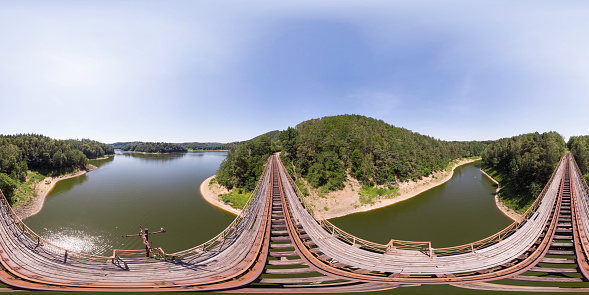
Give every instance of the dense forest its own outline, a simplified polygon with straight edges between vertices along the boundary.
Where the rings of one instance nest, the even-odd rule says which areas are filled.
[[[536,132],[498,140],[488,145],[482,156],[483,160],[483,169],[488,172],[501,183],[500,199],[510,207],[520,211],[525,209],[534,201],[550,178],[566,148],[566,145],[562,136],[554,131],[540,134]]]
[[[152,153],[175,153],[188,152],[187,148],[181,146],[177,144],[160,142],[132,142],[120,148],[123,151],[137,152]]]
[[[63,173],[71,171],[75,169],[84,169],[88,162],[88,158],[100,158],[110,154],[114,154],[114,149],[108,145],[87,139],[77,140],[55,140],[41,135],[31,134],[24,135],[0,135],[0,188],[9,200],[14,201],[12,198],[13,192],[20,183],[26,181],[27,177],[27,170],[40,171],[45,174],[50,173]]]
[[[239,141],[227,143],[202,143],[198,142],[180,143],[179,145],[183,146],[190,150],[210,150],[214,151],[219,150],[224,150],[229,151],[247,143],[251,141],[255,141],[263,136],[268,138],[272,142],[277,142],[279,137],[280,131],[274,130],[261,135],[249,140],[243,141]]]
[[[324,187],[328,190],[337,190],[343,188],[347,170],[353,177],[370,185],[401,181],[409,179],[418,179],[435,171],[444,170],[454,159],[476,156],[480,156],[486,145],[484,142],[450,142],[440,140],[390,125],[381,120],[357,115],[342,115],[306,121],[281,133],[280,138],[285,155],[284,159],[289,163],[293,163],[297,174],[302,175],[314,187]]]
[[[586,182],[589,184],[589,136],[571,136],[567,144],[567,145],[572,154],[574,155],[576,163],[584,176]]]
[[[277,146],[266,136],[262,135],[232,149],[225,160],[221,164],[219,169],[216,174],[216,178],[218,183],[230,189],[234,187],[244,189],[251,192],[255,187],[258,180],[261,176],[266,162],[269,156],[278,150]]]
[[[256,141],[259,137],[265,136],[273,142],[277,142],[280,132],[281,131],[275,130],[266,133],[249,140],[243,141],[237,141],[228,143],[208,142],[193,142],[175,143],[175,144],[185,148],[190,151],[229,151],[238,147],[245,144],[250,141]],[[117,142],[109,145],[114,148],[123,150],[123,147],[128,146],[136,146],[140,144],[146,142],[135,141],[133,142]]]
[[[430,174],[434,171],[445,169],[452,160],[465,157],[479,156],[485,148],[486,142],[446,142],[412,132],[406,129],[394,127],[382,121],[358,115],[343,115],[306,121],[279,133],[275,142],[269,139],[264,141],[264,149],[256,148],[254,140],[248,142],[246,148],[232,150],[217,173],[219,183],[229,188],[234,187],[252,189],[259,175],[251,170],[261,171],[262,167],[255,168],[265,161],[265,153],[280,149],[283,153],[283,160],[291,172],[304,177],[314,187],[322,187],[328,190],[337,190],[342,188],[347,177],[346,172],[350,171],[352,176],[359,180],[373,185],[419,178]],[[255,152],[261,149],[265,152]],[[257,160],[252,160],[253,154]]]

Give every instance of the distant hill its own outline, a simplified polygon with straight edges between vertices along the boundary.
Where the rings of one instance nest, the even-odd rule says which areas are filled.
[[[239,141],[227,143],[209,142],[195,142],[173,143],[189,150],[200,151],[200,150],[209,151],[220,151],[224,150],[228,151],[246,143],[251,140],[255,140],[262,136],[266,136],[273,143],[279,143],[279,136],[281,131],[277,130],[274,130],[261,135],[249,140],[243,141]],[[134,146],[138,145],[144,142],[136,141],[132,142],[117,142],[109,145],[116,149],[121,149],[125,146],[129,145]]]
[[[198,142],[182,143],[178,144],[183,146],[190,150],[227,150],[227,151],[242,145],[250,141],[254,141],[262,136],[266,136],[273,143],[277,143],[279,140],[279,136],[281,131],[277,130],[274,130],[245,141],[241,141],[226,143],[202,143]]]
[[[170,143],[156,142],[142,142],[138,143],[134,142],[135,143],[130,143],[120,148],[123,151],[139,152],[150,153],[174,153],[189,152],[186,148],[181,146],[177,144]]]
[[[347,177],[346,172],[350,171],[353,177],[366,183],[380,184],[419,178],[446,168],[454,159],[481,155],[488,142],[471,141],[467,142],[454,142],[444,141],[390,125],[381,120],[357,115],[342,115],[309,120],[283,131],[267,133],[266,138],[277,138],[276,147],[282,150],[287,168],[295,166],[296,174],[304,178],[315,188],[322,187],[328,190],[337,190],[342,188]],[[258,151],[272,151],[272,147],[266,148],[261,143],[249,145],[249,152],[238,149],[229,154],[217,173],[219,183],[227,187],[250,188],[255,184],[257,174],[250,171],[252,169],[259,169],[249,165],[250,158],[259,157]],[[257,160],[250,161],[261,162]]]

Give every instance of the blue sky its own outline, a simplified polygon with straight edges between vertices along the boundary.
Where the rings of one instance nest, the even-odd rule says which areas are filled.
[[[443,140],[478,140],[495,139],[530,132],[557,131],[565,136],[589,134],[589,1],[394,1],[388,0],[328,1],[54,1],[0,0],[0,134],[39,133],[55,138],[90,138],[105,142],[138,140],[179,142],[244,140],[272,130],[282,130],[308,119],[341,114],[361,114]]]

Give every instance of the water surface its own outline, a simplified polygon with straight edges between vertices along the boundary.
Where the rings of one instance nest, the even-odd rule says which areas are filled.
[[[26,224],[42,236],[55,243],[71,250],[94,254],[111,255],[113,249],[142,249],[143,245],[140,238],[121,238],[122,235],[139,233],[139,225],[154,231],[164,227],[168,232],[150,236],[154,247],[161,247],[168,253],[186,249],[199,244],[213,237],[220,232],[233,220],[235,216],[209,204],[201,196],[199,186],[208,177],[214,174],[222,161],[226,156],[226,152],[197,152],[178,154],[151,155],[131,153],[122,153],[117,151],[117,155],[106,160],[90,161],[100,168],[78,177],[58,182],[47,197],[44,207],[40,213],[27,219]]]
[[[480,161],[462,166],[455,168],[453,177],[447,182],[412,198],[387,207],[337,218],[331,220],[335,225],[348,232],[364,239],[385,244],[392,239],[415,241],[431,241],[434,248],[459,245],[476,241],[487,237],[499,231],[509,225],[512,221],[497,208],[494,202],[494,193],[497,186],[479,170]]]

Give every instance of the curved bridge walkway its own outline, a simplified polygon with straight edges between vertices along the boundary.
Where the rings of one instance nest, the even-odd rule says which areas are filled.
[[[255,191],[242,212],[224,231],[204,244],[176,253],[167,253],[161,248],[154,249],[149,258],[142,257],[144,250],[116,250],[108,257],[72,252],[51,244],[35,234],[14,213],[0,192],[0,280],[5,284],[19,288],[38,290],[159,292],[166,291],[281,292],[349,292],[383,290],[410,284],[451,284],[467,288],[496,290],[538,291],[589,291],[583,286],[589,277],[589,191],[571,155],[565,154],[541,194],[522,218],[493,236],[470,244],[446,248],[433,248],[431,243],[394,240],[385,245],[370,242],[348,234],[314,213],[306,206],[304,198],[276,156],[271,156]],[[538,286],[519,286],[509,283],[515,281],[558,284],[554,287]],[[487,282],[502,279],[501,284]]]

